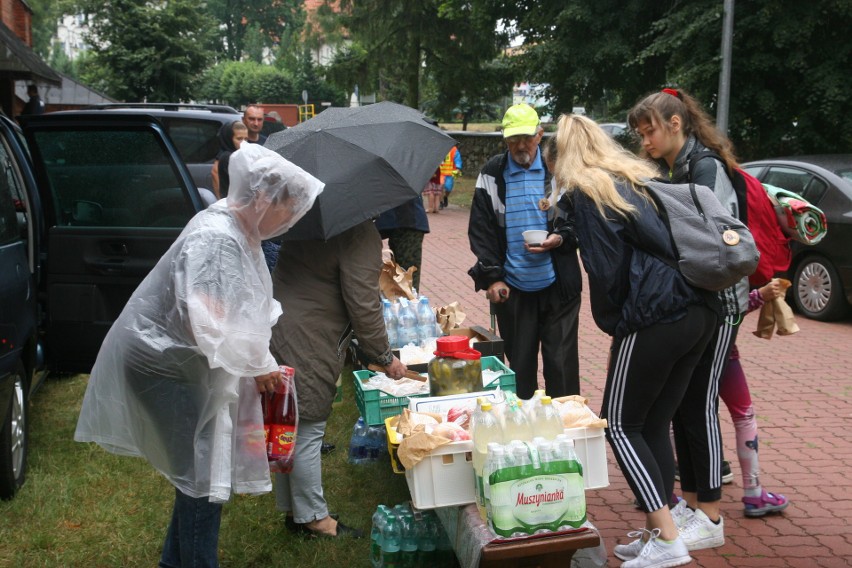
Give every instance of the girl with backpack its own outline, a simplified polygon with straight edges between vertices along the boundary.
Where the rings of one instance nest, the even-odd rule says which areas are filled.
[[[720,385],[742,318],[749,310],[749,292],[748,277],[718,294],[724,318],[696,369],[673,424],[683,499],[674,509],[673,514],[690,551],[724,545],[724,522],[720,514],[722,449],[718,411]],[[735,217],[744,218],[745,204],[738,198],[729,175],[737,166],[732,144],[715,126],[712,120],[695,99],[682,90],[668,88],[643,98],[628,114],[628,124],[641,136],[643,152],[658,164],[661,177],[673,183],[694,183],[710,187],[720,201]],[[765,512],[786,508],[786,498],[764,492],[754,481],[745,482],[747,466],[743,470],[745,491],[758,493],[760,503],[748,492],[743,499],[747,509],[752,505]],[[725,400],[730,409],[750,409],[750,398],[746,381],[742,380],[735,392],[727,388]],[[740,440],[741,430],[737,428],[738,458],[750,449],[748,440]],[[690,157],[709,150],[717,155],[694,161],[691,169]],[[734,422],[745,420],[746,416],[734,416]],[[753,455],[756,464],[756,431]]]
[[[569,188],[557,201],[573,223],[583,263],[588,275],[592,314],[599,328],[613,337],[601,415],[608,420],[607,439],[631,488],[646,514],[644,530],[629,535],[638,539],[615,547],[614,554],[625,561],[623,567],[678,566],[692,561],[684,541],[679,535],[668,505],[674,484],[674,458],[669,438],[669,426],[718,322],[716,294],[691,286],[672,263],[675,257],[670,235],[642,182],[656,175],[652,165],[625,150],[590,119],[574,115],[564,115],[559,119],[555,173],[559,187]]]

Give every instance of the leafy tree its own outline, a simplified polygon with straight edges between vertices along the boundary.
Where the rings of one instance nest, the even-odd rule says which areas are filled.
[[[51,42],[57,31],[59,21],[62,16],[74,12],[74,0],[26,0],[33,12],[32,20],[33,50],[45,60],[51,55]]]
[[[746,159],[773,155],[832,152],[849,152],[852,147],[852,126],[844,118],[852,113],[852,92],[848,88],[852,48],[845,35],[852,26],[852,3],[826,0],[803,3],[792,0],[755,0],[736,3],[732,57],[729,133],[741,156]],[[690,90],[713,112],[718,85],[722,23],[722,4],[714,0],[694,0],[673,10],[653,26],[654,39],[639,56],[666,56],[670,82]]]
[[[442,96],[433,105],[448,113],[463,98],[477,101],[491,94],[495,87],[495,78],[500,79],[500,67],[482,65],[495,59],[505,44],[505,38],[494,31],[496,22],[488,10],[474,10],[471,3],[453,0],[340,0],[343,11],[342,26],[349,31],[353,45],[340,53],[329,70],[329,77],[349,91],[356,85],[374,86],[382,98],[404,102],[417,109],[421,102],[420,90],[424,77],[435,82],[436,92]]]
[[[529,0],[497,0],[500,18],[513,24],[513,31],[525,39],[514,60],[516,76],[521,80],[548,85],[547,94],[551,101],[550,110],[554,115],[569,111],[574,106],[584,106],[599,115],[612,115],[630,105],[642,94],[659,87],[665,78],[664,57],[650,55],[640,60],[635,57],[648,43],[647,32],[652,23],[661,18],[673,3],[647,0]],[[487,3],[493,0],[475,0]]]
[[[298,0],[208,0],[207,5],[208,11],[219,23],[220,47],[226,58],[236,62],[248,54],[253,60],[260,62],[258,52],[264,48],[274,49],[283,39],[293,40],[295,30],[301,30],[304,23],[303,1]]]
[[[92,59],[82,72],[83,81],[98,87],[115,98],[128,101],[154,100],[175,101],[192,99],[192,78],[204,69],[209,58],[210,30],[215,30],[215,23],[191,0],[87,0],[85,7],[92,17],[87,41],[92,45]]]
[[[228,61],[217,64],[204,72],[195,90],[201,98],[211,101],[224,103],[239,108],[253,102],[261,101],[271,103],[291,103],[297,99],[297,92],[291,76],[284,71],[271,66],[249,61],[232,62]]]

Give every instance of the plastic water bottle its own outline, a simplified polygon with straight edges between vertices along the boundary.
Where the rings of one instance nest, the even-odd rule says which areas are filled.
[[[353,464],[359,464],[366,463],[369,459],[367,445],[368,428],[362,417],[359,417],[354,426],[349,448],[349,462]]]
[[[557,436],[564,434],[564,427],[561,417],[555,407],[553,406],[551,397],[547,396],[543,396],[540,401],[539,405],[533,410],[532,426],[536,435],[543,437],[548,440],[555,440]]]
[[[421,343],[430,341],[436,338],[436,318],[431,308],[427,297],[420,296],[417,306],[418,338]]]
[[[490,484],[491,474],[500,469],[506,467],[504,448],[500,443],[490,443],[488,446],[488,454],[482,480],[484,496],[484,502],[486,513],[486,520],[490,523],[492,518],[491,499]]]
[[[484,470],[490,443],[503,443],[503,432],[500,424],[493,412],[491,403],[486,401],[479,405],[479,413],[472,429],[472,436],[474,448],[473,457],[473,465],[475,473],[476,503],[482,520],[486,519],[485,499],[483,479]]]
[[[366,436],[366,461],[371,462],[379,461],[387,451],[386,438],[386,431],[384,427],[380,426],[368,426]]]
[[[418,540],[417,529],[413,514],[407,512],[401,516],[401,541],[400,552],[401,560],[400,565],[404,568],[417,568],[418,564]]]
[[[395,349],[399,347],[398,323],[397,316],[389,299],[382,299],[382,312],[390,346]]]
[[[402,565],[400,564],[401,556],[401,528],[399,519],[395,515],[391,514],[386,517],[386,521],[382,535],[382,541],[381,545],[382,553],[382,560],[384,568],[398,568]]]
[[[514,404],[507,405],[504,414],[503,437],[505,442],[509,442],[513,440],[519,440],[523,442],[528,442],[533,440],[533,430],[526,413],[522,407],[522,401],[519,400]]]
[[[382,553],[382,533],[386,521],[386,517],[390,510],[387,506],[380,504],[377,508],[372,517],[371,539],[370,560],[372,568],[380,568],[383,566]]]
[[[418,325],[416,313],[410,303],[406,298],[401,298],[398,314],[398,330],[399,342],[401,347],[410,344],[419,345],[418,336]]]
[[[431,514],[423,518],[418,529],[418,565],[424,568],[430,568],[437,565],[437,555],[438,529],[436,525],[437,520]]]

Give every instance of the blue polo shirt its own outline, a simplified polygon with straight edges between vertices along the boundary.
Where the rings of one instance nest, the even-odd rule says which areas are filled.
[[[507,284],[523,291],[532,292],[541,290],[553,284],[556,279],[550,252],[535,254],[527,252],[524,247],[523,230],[547,230],[547,212],[540,209],[539,203],[542,198],[547,196],[547,188],[545,184],[545,172],[541,160],[541,153],[537,152],[535,159],[529,169],[522,168],[510,156],[503,174],[506,185],[505,213],[506,225],[507,247],[506,262],[504,266]]]

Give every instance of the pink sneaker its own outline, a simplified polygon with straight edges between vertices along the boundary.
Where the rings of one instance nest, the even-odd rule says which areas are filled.
[[[790,504],[786,497],[780,494],[772,494],[763,489],[761,497],[743,497],[742,501],[744,504],[744,515],[747,517],[760,517],[770,513],[774,513],[782,511]]]

